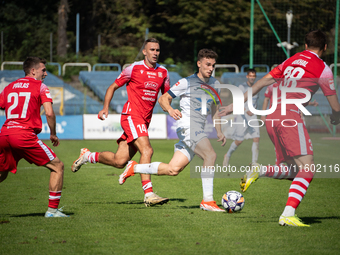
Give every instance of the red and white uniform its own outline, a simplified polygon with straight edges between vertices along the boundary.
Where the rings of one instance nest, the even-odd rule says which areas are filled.
[[[268,86],[265,92],[264,96],[267,98],[269,98],[269,108],[271,107],[272,103],[272,98],[273,88],[274,84],[273,84],[269,86]]]
[[[42,122],[40,114],[41,105],[46,102],[52,102],[52,98],[46,85],[36,79],[29,77],[25,77],[15,81],[6,86],[0,94],[0,108],[5,109],[6,116],[6,120],[0,131],[0,171],[10,171],[15,173],[17,163],[21,158],[25,158],[29,162],[40,166],[45,164],[52,160],[56,157],[55,153],[46,145],[38,139],[37,134],[41,132],[42,126]]]
[[[321,87],[325,96],[336,95],[332,73],[329,67],[313,52],[306,50],[296,54],[272,70],[270,73],[278,82],[273,86],[283,86],[301,88],[307,89],[312,95]],[[313,155],[312,143],[304,123],[300,116],[298,108],[292,104],[287,104],[286,115],[281,115],[281,100],[278,100],[278,106],[274,113],[267,116],[267,121],[266,125],[268,133],[275,146],[277,162],[277,164],[299,155]],[[287,99],[293,99],[304,98],[306,94],[300,93],[287,93]],[[268,123],[268,119],[276,120]],[[278,90],[278,97],[280,97],[280,90]]]
[[[151,121],[152,113],[154,107],[157,101],[159,91],[161,90],[162,94],[166,93],[170,88],[170,82],[168,72],[166,68],[158,64],[153,68],[148,67],[144,61],[135,62],[125,69],[115,81],[116,84],[120,87],[126,84],[128,99],[123,108],[121,118],[121,125],[125,133],[118,139],[118,143],[123,140],[127,140],[128,143],[131,142],[141,136],[148,136],[147,129]]]

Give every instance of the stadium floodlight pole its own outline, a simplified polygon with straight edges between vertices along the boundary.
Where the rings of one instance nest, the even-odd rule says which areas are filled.
[[[291,37],[290,39],[291,35],[291,28],[293,16],[293,12],[294,11],[290,10],[286,13],[287,25],[288,29],[287,32],[287,49],[288,59],[290,56],[290,47],[289,49],[288,45],[290,45]]]
[[[78,61],[79,44],[79,13],[77,13],[76,18],[76,55]]]
[[[278,41],[280,45],[280,46],[284,52],[288,59],[288,55],[286,50],[278,35],[269,19],[264,10],[259,0],[256,0],[256,1],[260,8],[268,23],[274,34]]]
[[[334,52],[334,83],[337,94],[338,95],[340,94],[338,94],[337,79],[337,62],[338,46],[338,42],[339,16],[339,2],[340,0],[337,0],[336,5],[336,12],[335,29],[335,35]],[[336,127],[337,126],[333,125],[333,136],[337,135],[336,134]]]
[[[249,66],[251,70],[253,67],[253,53],[254,35],[254,9],[255,1],[253,0],[251,0],[251,9],[250,26],[250,41],[249,58]]]

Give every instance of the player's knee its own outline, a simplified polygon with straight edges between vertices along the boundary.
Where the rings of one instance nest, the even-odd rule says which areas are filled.
[[[63,174],[64,172],[64,163],[61,161],[59,161],[56,166],[57,170],[60,174]]]
[[[146,147],[148,148],[143,148],[141,151],[141,156],[146,157],[151,159],[151,158],[153,154],[153,148],[151,147]]]
[[[114,163],[114,167],[119,168],[117,169],[121,169],[125,167],[128,162],[127,160],[123,159],[118,159],[120,160],[116,160]]]
[[[212,150],[208,152],[204,155],[203,160],[207,161],[205,160],[207,160],[215,162],[217,157],[217,155],[214,150]]]
[[[174,176],[176,176],[181,172],[182,168],[178,167],[170,167],[169,170],[169,175]]]

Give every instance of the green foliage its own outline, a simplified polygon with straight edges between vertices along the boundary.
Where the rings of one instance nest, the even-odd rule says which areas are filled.
[[[53,33],[53,61],[70,62],[75,54],[76,44],[76,14],[80,13],[80,56],[98,56],[98,62],[111,62],[123,64],[134,61],[144,42],[146,29],[149,29],[148,37],[155,37],[160,40],[162,52],[160,56],[160,63],[171,57],[176,64],[191,62],[191,70],[195,69],[195,57],[200,48],[211,48],[217,52],[219,56],[218,63],[233,63],[240,66],[249,63],[250,15],[250,1],[238,0],[227,1],[219,0],[196,1],[190,0],[152,0],[148,1],[136,0],[69,0],[70,11],[67,29],[68,47],[68,56],[62,59],[56,55],[59,1],[49,0],[38,0],[33,2],[18,0],[0,2],[0,22],[4,37],[4,53],[3,60],[8,61],[22,61],[29,55],[37,55],[50,60],[50,33]],[[328,49],[324,58],[328,64],[333,63],[334,49],[335,0],[326,1],[306,0],[292,2],[287,0],[261,0],[260,2],[282,41],[285,41],[287,36],[286,13],[289,9],[293,9],[292,41],[296,41],[300,46],[292,50],[291,54],[303,50],[304,34],[312,28],[320,28],[326,32],[329,37]],[[282,50],[276,47],[277,40],[255,0],[254,33],[254,63],[273,65],[281,62],[286,58]],[[101,45],[98,47],[98,35],[101,35]]]

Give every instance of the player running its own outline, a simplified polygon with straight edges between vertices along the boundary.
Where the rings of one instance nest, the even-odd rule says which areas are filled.
[[[63,182],[64,165],[52,150],[36,136],[42,131],[42,122],[40,114],[40,109],[42,104],[46,115],[47,123],[50,129],[50,139],[54,147],[59,145],[59,140],[56,134],[56,118],[52,106],[52,98],[48,88],[43,82],[44,78],[47,76],[45,64],[46,60],[36,57],[28,57],[23,64],[23,68],[26,76],[15,81],[4,88],[0,95],[0,108],[5,110],[6,116],[6,120],[1,129],[0,134],[0,182],[4,181],[7,177],[9,172],[16,173],[18,161],[23,158],[30,163],[33,163],[38,166],[44,166],[50,170],[49,193],[49,202],[45,217],[69,217],[58,208],[61,197]]]
[[[266,117],[270,119],[278,120],[266,125],[267,131],[275,147],[277,164],[286,162],[290,168],[286,177],[294,179],[289,189],[288,199],[283,212],[279,219],[279,224],[283,226],[309,226],[301,221],[294,213],[305,195],[314,175],[309,169],[313,169],[314,164],[312,143],[297,106],[293,104],[287,104],[286,115],[281,115],[281,111],[282,101],[280,101],[275,111]],[[299,91],[287,93],[286,97],[291,100],[304,98],[305,94],[300,91],[308,90],[313,95],[320,86],[332,109],[331,124],[336,125],[340,123],[340,107],[334,86],[333,75],[330,69],[320,58],[327,47],[325,34],[319,30],[315,30],[306,34],[305,39],[305,51],[296,54],[279,65],[266,75],[253,86],[253,94],[257,93],[264,87],[276,82],[280,84],[280,92],[287,87],[299,89]],[[265,167],[258,167],[258,171],[250,172],[244,176],[241,185],[242,190],[246,191],[253,182],[260,176],[264,175]],[[232,112],[232,104],[221,110],[220,114],[225,115]],[[287,128],[280,124],[284,121]],[[245,100],[247,100],[247,94],[245,94]],[[294,172],[295,168],[300,170]]]
[[[86,148],[81,149],[79,159],[75,160],[71,168],[72,172],[77,172],[83,164],[89,163],[100,163],[118,168],[124,168],[129,160],[131,160],[138,150],[141,154],[139,163],[150,163],[153,152],[149,139],[148,132],[148,128],[151,121],[152,112],[156,102],[159,91],[161,90],[162,94],[166,93],[170,87],[170,82],[167,69],[157,63],[160,52],[160,45],[157,39],[151,38],[145,41],[143,50],[144,60],[132,64],[123,71],[115,81],[109,87],[106,92],[103,109],[99,112],[98,117],[103,120],[108,117],[109,111],[109,104],[116,90],[126,84],[128,99],[123,108],[121,115],[121,126],[124,132],[122,136],[117,140],[118,148],[116,153],[108,151],[98,152],[91,152]],[[170,199],[160,197],[154,193],[151,180],[151,176],[145,174],[141,176],[142,185],[144,192],[144,202],[146,206],[166,203]]]
[[[248,102],[244,103],[245,111],[245,115],[236,115],[235,123],[238,123],[238,126],[236,126],[233,136],[234,140],[231,144],[229,149],[224,157],[223,163],[224,167],[229,165],[229,161],[233,152],[240,146],[247,135],[253,139],[252,150],[252,163],[256,163],[258,159],[259,153],[259,145],[260,135],[259,126],[252,127],[248,124],[250,120],[257,120],[257,116],[252,113],[248,108]],[[247,92],[248,88],[253,86],[255,82],[256,76],[256,69],[248,69],[246,77],[248,80],[239,86],[243,93]],[[252,99],[252,104],[255,110],[257,106],[258,96],[259,95],[255,95]]]
[[[163,110],[169,113],[169,115],[177,121],[177,133],[179,141],[175,146],[175,151],[173,156],[169,163],[154,162],[150,164],[138,164],[134,161],[130,161],[125,170],[120,176],[119,183],[123,184],[128,178],[136,173],[176,176],[187,166],[196,154],[203,159],[203,167],[209,170],[209,166],[214,166],[216,158],[216,154],[204,130],[207,115],[203,115],[201,111],[202,105],[200,100],[205,93],[203,89],[209,89],[211,92],[219,82],[213,77],[211,77],[215,66],[217,55],[214,51],[207,49],[203,49],[199,51],[197,65],[200,71],[186,78],[180,80],[166,93],[159,98],[159,102]],[[217,206],[213,198],[213,184],[214,172],[209,171],[201,173],[203,192],[203,199],[200,205],[201,210],[222,212],[226,211]],[[171,108],[172,99],[180,95],[180,103],[181,111]],[[224,135],[221,131],[221,126],[216,124],[217,135],[223,146],[225,145],[226,139]],[[207,100],[206,105],[209,114],[213,100]],[[215,118],[213,110],[212,114]]]

